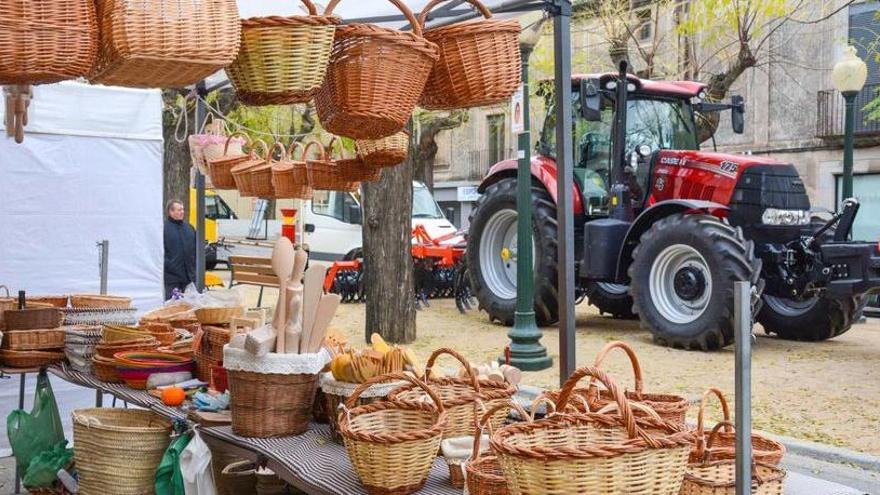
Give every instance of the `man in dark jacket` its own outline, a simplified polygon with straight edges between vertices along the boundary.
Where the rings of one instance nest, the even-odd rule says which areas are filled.
[[[164,226],[164,272],[165,300],[170,299],[174,288],[184,291],[188,284],[195,282],[195,266],[196,234],[194,230],[185,219],[185,209],[183,203],[178,200],[170,200],[167,205],[166,210],[167,216]]]

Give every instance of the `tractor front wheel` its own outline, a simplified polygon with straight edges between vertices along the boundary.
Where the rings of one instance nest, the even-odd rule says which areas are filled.
[[[642,327],[651,332],[656,342],[665,345],[689,349],[712,350],[724,347],[733,342],[734,281],[757,281],[761,265],[754,257],[752,244],[745,241],[740,229],[735,229],[717,217],[697,214],[676,214],[659,220],[644,234],[635,250],[629,271],[634,307],[640,318]]]
[[[775,334],[784,339],[802,341],[821,341],[833,338],[849,330],[864,306],[864,297],[833,298],[823,295],[801,300],[788,299],[765,294],[763,306],[757,317],[757,321],[762,324],[766,333]]]

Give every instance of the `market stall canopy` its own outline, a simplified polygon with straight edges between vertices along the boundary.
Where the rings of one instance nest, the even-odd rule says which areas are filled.
[[[66,82],[35,87],[26,139],[20,146],[11,139],[0,139],[0,233],[0,283],[35,294],[95,293],[99,291],[98,240],[109,240],[109,293],[133,297],[135,306],[145,309],[161,304],[163,270],[162,189],[163,159],[162,104],[161,91],[117,88]],[[0,105],[0,119],[5,111]]]

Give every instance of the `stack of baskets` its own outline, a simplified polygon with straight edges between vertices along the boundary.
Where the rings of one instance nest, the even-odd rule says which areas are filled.
[[[44,366],[62,360],[64,356],[63,349],[65,345],[64,331],[61,327],[63,317],[61,311],[46,303],[32,303],[23,309],[7,309],[3,312],[3,322],[5,329],[0,340],[0,364],[16,368],[23,368]],[[9,306],[8,302],[2,302],[3,306]]]
[[[79,372],[94,374],[94,365],[92,360],[96,352],[96,348],[102,337],[102,330],[100,326],[70,326],[64,327],[65,333],[65,339],[64,354],[72,369]]]
[[[231,336],[230,329],[214,325],[203,325],[200,331],[194,335],[193,353],[196,361],[196,376],[203,381],[210,382],[214,368],[222,365],[223,359],[223,348],[230,340]]]
[[[147,382],[151,374],[164,373],[192,372],[193,359],[160,352],[136,352],[119,352],[114,355],[118,375],[129,387],[142,390],[146,388]]]
[[[135,328],[112,326],[104,326],[101,341],[95,346],[95,353],[92,359],[95,375],[98,380],[110,383],[122,383],[117,367],[118,363],[115,357],[118,352],[155,351],[160,345],[158,340],[148,333]]]
[[[103,295],[91,294],[75,294],[70,296],[71,307],[79,309],[126,309],[131,307],[131,298],[122,296]]]

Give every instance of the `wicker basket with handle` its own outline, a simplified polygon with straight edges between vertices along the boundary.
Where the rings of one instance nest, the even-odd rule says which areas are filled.
[[[432,387],[404,373],[392,373],[374,377],[361,384],[345,403],[345,409],[339,413],[338,424],[350,459],[358,476],[368,493],[375,495],[403,495],[417,492],[424,485],[437,454],[448,417],[441,400]],[[355,407],[361,393],[374,384],[393,380],[404,380],[421,389],[431,402],[419,402],[403,403],[395,401],[381,401]]]
[[[475,424],[473,450],[470,459],[463,465],[466,473],[462,480],[466,480],[469,495],[505,495],[509,494],[503,472],[495,454],[481,455],[482,434],[484,429],[488,429],[490,437],[492,433],[492,427],[489,420],[493,417],[497,409],[509,407],[515,409],[524,421],[531,421],[530,416],[515,399],[511,399],[504,403],[498,403],[481,415]],[[450,468],[454,486],[458,486],[455,481],[457,475],[450,464]]]
[[[275,163],[272,168],[272,182],[275,192],[276,198],[283,199],[303,199],[310,200],[313,196],[313,192],[308,175],[308,170],[304,155],[305,148],[299,141],[293,141],[287,151],[286,158]],[[297,148],[300,152],[301,160],[295,160],[294,155]]]
[[[245,196],[255,196],[253,188],[252,177],[250,172],[255,168],[264,165],[269,154],[269,147],[263,140],[255,139],[250,151],[248,160],[244,161],[233,167],[230,171],[240,195]],[[257,148],[262,149],[262,155],[259,154]]]
[[[715,426],[709,435],[704,456],[701,461],[689,465],[686,472],[680,495],[736,495],[736,463],[734,459],[722,460],[712,460],[712,447],[717,435],[722,428],[732,430],[733,426],[729,421],[722,421]],[[752,473],[751,494],[756,495],[782,495],[786,472],[774,466],[758,462],[752,462]]]
[[[65,337],[65,330],[60,328],[55,329],[42,329],[6,331],[2,340],[2,348],[5,349],[22,351],[25,350],[38,350],[59,349],[64,347]]]
[[[208,168],[208,161],[223,158],[227,153],[234,156],[243,154],[242,147],[246,141],[242,138],[238,137],[228,140],[225,122],[214,118],[214,113],[209,113],[203,124],[200,132],[187,137],[192,162],[197,168],[199,172],[206,176],[206,187],[214,188]],[[231,148],[225,147],[229,140]]]
[[[100,33],[100,49],[97,61],[89,78],[91,82],[109,85],[137,87],[176,88],[194,84],[230,64],[236,57],[240,43],[240,18],[235,0],[204,0],[197,2],[181,2],[177,0],[155,0],[148,2],[132,0],[100,0],[97,4]]]
[[[352,180],[345,175],[336,161],[329,158],[327,149],[318,141],[311,141],[305,146],[304,155],[307,165],[307,170],[311,185],[314,190],[322,190],[346,192],[352,192],[357,191],[360,185],[359,182]],[[321,153],[317,159],[308,158],[308,153],[311,147],[316,145]]]
[[[696,441],[689,457],[691,463],[701,462],[706,457],[706,451],[710,449],[707,441],[709,436],[704,429],[704,419],[706,406],[711,395],[715,395],[719,400],[721,406],[723,418],[719,425],[724,427],[723,431],[718,432],[710,451],[711,458],[719,461],[724,460],[735,459],[735,432],[731,426],[729,406],[722,391],[715,387],[711,387],[705,391],[701,399],[697,417],[697,423],[695,433]],[[755,462],[778,467],[786,450],[784,445],[757,433],[752,432],[751,437],[752,441],[753,457]]]
[[[232,173],[232,169],[241,164],[251,159],[251,155],[242,153],[241,149],[229,148],[234,139],[245,139],[244,146],[251,146],[251,143],[247,135],[242,132],[234,132],[226,140],[223,150],[222,156],[212,159],[206,157],[207,166],[213,187],[216,189],[235,189],[236,185]]]
[[[357,152],[365,164],[376,167],[382,167],[395,166],[404,162],[408,155],[409,140],[410,136],[409,132],[404,130],[386,137],[372,140],[368,139],[360,139],[356,141]]]
[[[249,173],[252,190],[255,196],[262,198],[271,199],[276,197],[272,176],[272,170],[276,162],[273,158],[276,150],[280,150],[278,162],[282,162],[286,160],[287,152],[282,142],[275,142],[266,155],[264,163],[251,169]]]
[[[432,353],[426,365],[425,380],[433,389],[443,402],[444,407],[448,413],[449,419],[443,435],[444,439],[453,437],[468,436],[472,433],[476,418],[475,401],[480,400],[486,408],[495,410],[492,420],[492,427],[498,427],[508,414],[508,410],[502,408],[494,409],[494,404],[504,403],[517,392],[515,386],[488,380],[479,380],[473,369],[464,357],[455,350],[448,348],[439,348]],[[440,355],[449,355],[458,360],[467,372],[467,378],[453,377],[430,378],[431,371]],[[396,390],[389,394],[389,400],[411,404],[425,402],[425,389],[407,385]]]
[[[3,2],[0,12],[0,53],[4,54],[0,59],[0,85],[47,84],[86,76],[95,62],[98,49],[98,30],[94,2],[90,0],[54,0],[50,2],[37,2],[19,1]]]
[[[557,413],[531,423],[506,425],[497,430],[490,439],[490,446],[498,457],[512,494],[535,493],[558,495],[577,493],[601,493],[607,495],[677,495],[681,486],[693,437],[691,432],[681,431],[675,424],[649,417],[636,418],[623,391],[602,371],[593,366],[577,369],[564,385],[556,407]],[[619,412],[612,414],[592,412],[572,414],[564,413],[577,382],[584,377],[594,377],[606,386],[615,400]]]
[[[241,46],[237,57],[226,71],[235,89],[238,99],[248,105],[277,105],[309,102],[320,87],[325,75],[339,18],[328,13],[319,16],[313,3],[308,0],[300,0],[309,12],[307,16],[287,16],[253,17],[242,21]]]
[[[335,134],[357,139],[376,139],[394,134],[403,128],[422,94],[429,75],[438,57],[437,46],[422,37],[422,29],[408,7],[399,0],[390,0],[408,20],[413,32],[404,32],[369,24],[352,23],[337,28],[329,64],[324,82],[316,97],[316,105],[320,122],[326,130]],[[332,0],[326,8],[331,12],[340,0]]]
[[[340,173],[347,179],[351,181],[363,182],[368,181],[375,181],[380,180],[381,168],[376,166],[366,164],[359,155],[352,158],[345,158],[345,147],[341,139],[335,136],[331,140],[328,149],[332,153],[334,145],[338,143],[338,157],[333,159]]]
[[[420,107],[433,110],[462,108],[491,105],[507,101],[521,85],[521,57],[519,47],[520,23],[516,19],[504,20],[493,19],[490,11],[479,0],[466,0],[483,15],[483,19],[456,23],[424,31],[425,39],[437,44],[439,48],[439,58],[430,75],[420,101]],[[422,10],[419,21],[423,29],[429,12],[438,5],[449,0],[432,0]]]

